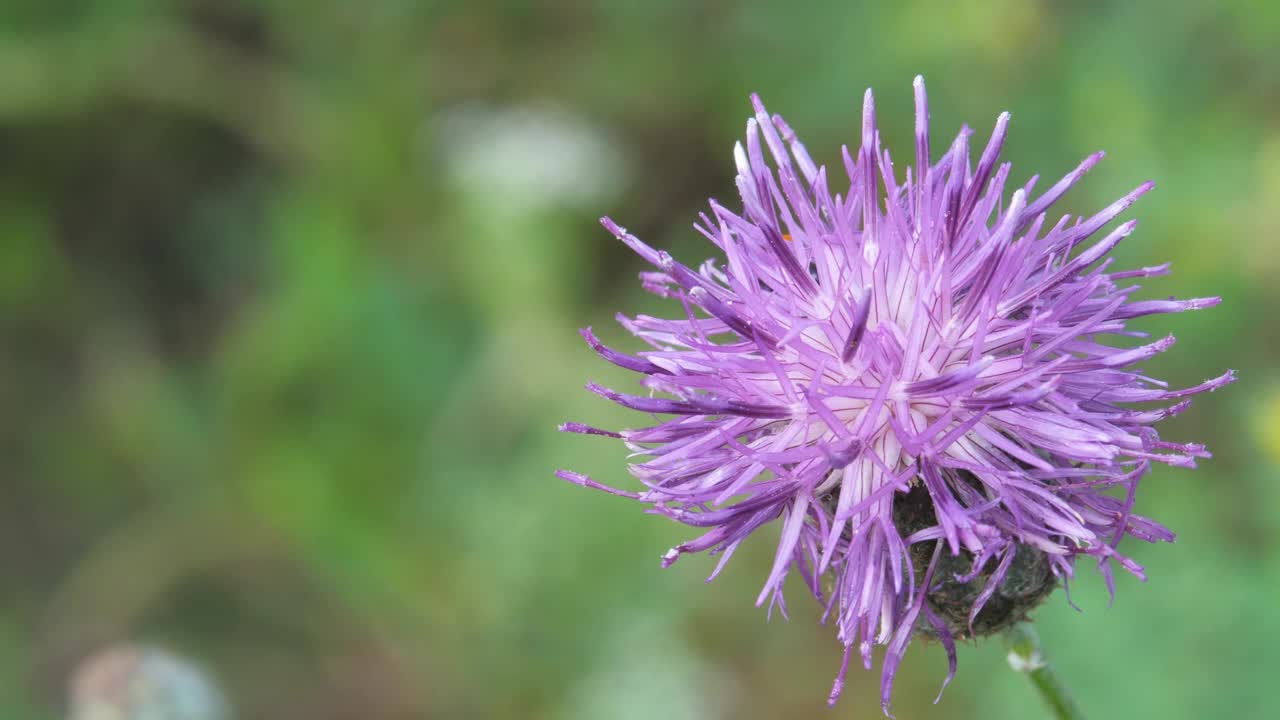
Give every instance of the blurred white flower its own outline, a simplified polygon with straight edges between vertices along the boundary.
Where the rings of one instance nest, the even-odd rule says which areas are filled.
[[[495,206],[537,207],[562,205],[577,208],[592,207],[614,196],[622,187],[627,165],[614,140],[605,131],[582,116],[562,109],[526,107],[494,108],[468,104],[443,112],[436,140],[449,177],[468,191],[493,198]]]
[[[208,673],[190,661],[154,648],[116,646],[91,656],[82,662],[71,679],[69,720],[229,720],[231,716],[226,700]]]

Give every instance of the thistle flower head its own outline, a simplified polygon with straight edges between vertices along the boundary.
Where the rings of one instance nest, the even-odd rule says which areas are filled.
[[[560,471],[561,478],[633,498],[701,533],[663,556],[664,567],[688,552],[720,555],[713,577],[754,530],[776,521],[782,525],[775,561],[756,603],[785,610],[783,581],[796,572],[832,620],[846,652],[829,700],[837,701],[854,651],[870,669],[873,645],[885,645],[881,702],[887,713],[893,678],[912,635],[926,633],[942,641],[955,672],[955,639],[1006,628],[1071,574],[1079,556],[1092,556],[1113,593],[1112,565],[1142,577],[1142,567],[1116,550],[1126,535],[1150,542],[1173,540],[1170,530],[1132,512],[1138,482],[1156,462],[1188,467],[1208,454],[1202,446],[1161,441],[1154,425],[1189,406],[1186,397],[1230,383],[1231,372],[1186,389],[1172,389],[1134,367],[1172,346],[1172,336],[1150,341],[1127,326],[1134,317],[1209,307],[1219,298],[1136,300],[1129,280],[1166,273],[1168,265],[1117,271],[1105,255],[1136,228],[1136,220],[1102,231],[1153,185],[1145,183],[1091,217],[1054,219],[1048,209],[1104,156],[1099,152],[1041,193],[1035,177],[1010,191],[1010,164],[998,162],[1010,115],[1003,114],[974,164],[966,127],[937,159],[932,159],[925,88],[915,79],[915,161],[900,172],[880,143],[871,91],[864,98],[860,149],[841,156],[848,187],[814,162],[788,125],[753,96],[755,113],[735,151],[740,212],[713,202],[696,227],[723,255],[693,268],[650,246],[606,217],[603,226],[655,268],[640,275],[645,288],[676,303],[675,318],[618,316],[621,324],[649,347],[635,356],[607,348],[586,328],[581,334],[604,359],[639,374],[648,394],[628,394],[590,384],[588,390],[654,418],[651,425],[614,432],[568,422],[561,430],[621,438],[636,458],[629,471],[645,486],[639,493],[608,487],[575,472]]]

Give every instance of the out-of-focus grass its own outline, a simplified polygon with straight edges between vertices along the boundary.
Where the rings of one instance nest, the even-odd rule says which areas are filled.
[[[1270,3],[1087,2],[813,3],[446,2],[287,3],[196,0],[0,3],[0,445],[5,471],[0,491],[0,717],[59,717],[67,678],[82,659],[113,643],[151,643],[193,657],[214,673],[244,718],[680,718],[809,716],[821,708],[840,649],[802,593],[793,593],[793,621],[767,623],[752,603],[771,557],[767,532],[710,587],[700,582],[712,565],[693,557],[662,573],[657,559],[686,532],[629,504],[556,481],[550,472],[566,465],[627,483],[616,447],[553,432],[563,418],[621,427],[632,419],[579,390],[584,379],[630,381],[592,358],[573,331],[586,323],[625,346],[611,313],[659,307],[637,291],[640,263],[594,224],[606,211],[649,240],[698,261],[710,252],[688,227],[707,196],[733,200],[731,149],[757,90],[800,131],[815,156],[830,161],[853,134],[861,89],[875,86],[887,144],[905,158],[910,149],[910,78],[926,75],[938,138],[968,122],[983,134],[1001,109],[1014,113],[1007,151],[1017,177],[1059,175],[1099,147],[1110,155],[1064,203],[1085,213],[1151,177],[1159,187],[1136,208],[1143,226],[1116,254],[1128,266],[1174,261],[1174,276],[1151,280],[1147,296],[1222,294],[1218,309],[1146,322],[1151,333],[1177,332],[1180,345],[1152,371],[1184,386],[1234,366],[1243,380],[1168,424],[1172,437],[1206,441],[1217,455],[1195,473],[1159,468],[1143,486],[1138,508],[1180,532],[1177,546],[1130,547],[1153,577],[1146,585],[1122,577],[1114,608],[1086,565],[1074,591],[1082,617],[1057,594],[1039,614],[1042,637],[1095,717],[1265,717],[1275,712],[1268,692],[1280,629],[1269,602],[1280,581],[1280,366],[1276,366],[1280,213],[1280,11]],[[895,696],[899,717],[1034,717],[1040,708],[1022,679],[1005,670],[999,644],[961,647],[961,673],[937,708],[930,704],[945,667],[939,648],[916,644]],[[877,717],[876,674],[855,671],[840,716]]]

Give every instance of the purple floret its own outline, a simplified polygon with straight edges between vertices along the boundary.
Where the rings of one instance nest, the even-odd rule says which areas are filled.
[[[610,488],[575,472],[558,472],[565,480],[632,498],[703,533],[666,553],[664,568],[685,553],[720,554],[713,578],[748,535],[771,521],[783,524],[776,559],[756,603],[784,608],[783,581],[795,570],[833,620],[846,653],[829,700],[836,702],[854,649],[870,669],[874,644],[887,646],[880,689],[887,714],[894,674],[913,635],[921,631],[941,639],[955,674],[955,633],[930,602],[950,558],[973,559],[958,583],[985,577],[968,618],[969,627],[1005,581],[1022,547],[1065,584],[1079,555],[1092,555],[1113,594],[1112,562],[1141,578],[1142,567],[1116,550],[1122,537],[1169,542],[1173,532],[1132,512],[1138,483],[1155,462],[1186,467],[1209,455],[1202,445],[1162,442],[1153,425],[1187,407],[1189,395],[1215,390],[1235,379],[1231,371],[1189,389],[1174,390],[1133,367],[1171,347],[1173,336],[1142,344],[1107,345],[1107,338],[1146,337],[1125,327],[1130,318],[1210,307],[1218,298],[1132,301],[1136,287],[1121,281],[1167,273],[1168,265],[1116,272],[1106,254],[1137,227],[1132,220],[1086,243],[1153,186],[1147,182],[1092,217],[1049,219],[1046,210],[1103,157],[1097,152],[1041,195],[1033,195],[1037,177],[1007,193],[1010,163],[997,163],[1010,115],[1002,114],[976,165],[971,164],[966,127],[937,162],[931,161],[925,84],[915,79],[916,161],[899,174],[879,140],[871,91],[865,95],[860,149],[842,152],[849,189],[832,195],[826,167],[816,165],[790,128],[753,96],[755,113],[734,153],[742,210],[736,213],[713,201],[695,228],[725,256],[691,269],[604,217],[603,226],[657,269],[642,274],[644,287],[683,306],[677,318],[618,317],[623,326],[651,348],[632,356],[606,347],[586,328],[587,343],[606,360],[639,374],[647,395],[630,395],[591,384],[588,390],[654,417],[656,424],[615,433],[568,422],[565,431],[621,438],[637,459],[629,470],[646,488],[636,493]],[[905,523],[903,509],[909,493],[929,506],[922,527]]]

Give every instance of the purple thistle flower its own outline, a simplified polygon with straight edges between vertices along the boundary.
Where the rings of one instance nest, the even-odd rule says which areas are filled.
[[[1153,425],[1190,405],[1186,397],[1229,384],[1232,371],[1187,389],[1172,389],[1132,367],[1172,346],[1172,336],[1130,348],[1105,344],[1106,336],[1146,337],[1125,327],[1132,317],[1210,307],[1220,299],[1132,301],[1136,287],[1122,281],[1167,273],[1168,265],[1116,272],[1104,256],[1137,227],[1134,220],[1086,243],[1153,186],[1146,182],[1092,217],[1050,221],[1045,211],[1104,156],[1097,152],[1045,192],[1035,196],[1036,176],[1005,198],[1010,165],[997,163],[1010,115],[1002,114],[976,165],[971,165],[966,127],[936,162],[931,160],[926,89],[915,79],[915,163],[900,176],[878,138],[871,90],[865,94],[860,150],[842,152],[850,187],[843,196],[829,191],[827,168],[816,165],[790,128],[753,96],[755,114],[734,154],[743,209],[738,214],[713,201],[695,228],[723,252],[726,262],[687,267],[604,217],[602,224],[658,271],[640,274],[646,289],[681,303],[676,319],[619,316],[620,323],[652,348],[633,356],[606,347],[586,328],[582,336],[605,360],[641,374],[649,395],[629,395],[591,384],[588,389],[628,408],[659,416],[655,425],[613,432],[569,422],[561,430],[621,438],[638,459],[629,469],[646,487],[639,493],[610,488],[580,474],[561,470],[562,479],[632,498],[703,533],[666,553],[664,568],[688,552],[720,554],[712,579],[752,531],[778,519],[783,526],[774,564],[756,603],[786,610],[782,589],[788,573],[796,571],[833,620],[846,653],[829,698],[836,703],[854,649],[870,669],[873,644],[886,645],[880,692],[886,714],[895,673],[913,634],[933,635],[943,643],[955,675],[955,639],[1004,630],[1071,576],[1078,556],[1092,556],[1114,596],[1113,563],[1142,578],[1143,568],[1116,549],[1126,535],[1150,542],[1173,540],[1173,532],[1132,512],[1138,483],[1155,461],[1189,468],[1208,454],[1201,445],[1162,442]],[[1157,403],[1156,409],[1133,409],[1129,403]]]

